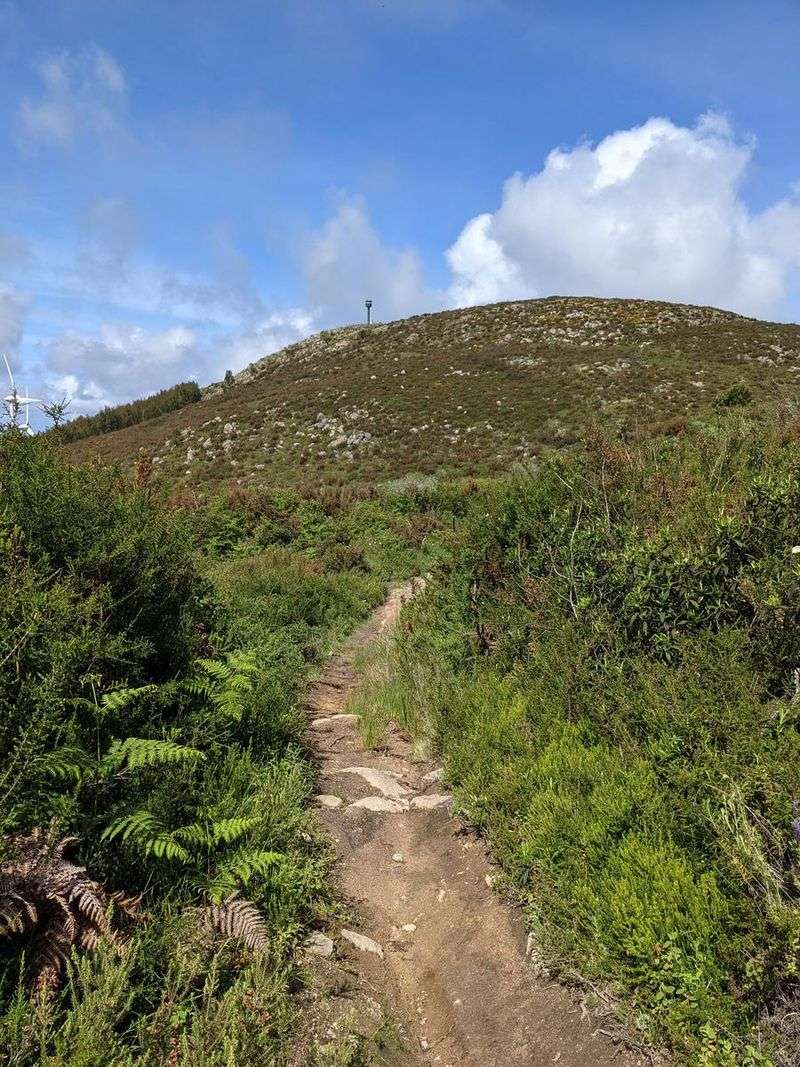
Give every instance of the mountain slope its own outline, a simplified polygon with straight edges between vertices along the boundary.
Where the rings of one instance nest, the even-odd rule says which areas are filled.
[[[572,443],[592,418],[649,431],[677,429],[676,420],[702,411],[739,382],[752,393],[754,411],[795,394],[800,365],[800,326],[762,322],[717,309],[652,301],[554,297],[424,315],[372,327],[356,326],[326,331],[254,363],[238,375],[231,389],[215,384],[204,391],[204,401],[132,427],[67,446],[76,460],[131,461],[143,451],[166,476],[197,486],[223,482],[381,481],[413,472],[492,473],[548,447]]]

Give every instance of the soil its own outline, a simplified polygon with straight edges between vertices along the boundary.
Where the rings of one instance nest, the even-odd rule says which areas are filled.
[[[393,1028],[397,1042],[370,1044],[373,1063],[446,1067],[513,1065],[576,1067],[628,1067],[649,1061],[624,1046],[608,1028],[614,1024],[589,1011],[576,993],[548,979],[519,912],[492,891],[494,873],[484,842],[453,810],[445,783],[432,765],[413,759],[408,739],[393,728],[381,750],[364,750],[355,716],[345,714],[348,696],[357,682],[354,655],[394,623],[405,600],[414,594],[412,582],[396,589],[309,690],[309,742],[319,765],[319,818],[337,850],[336,877],[351,910],[344,937],[341,929],[328,932],[335,945],[332,957],[314,961],[327,983],[328,1005],[338,997],[350,1006],[350,1022],[363,1034]],[[327,1036],[335,1035],[329,1014]]]

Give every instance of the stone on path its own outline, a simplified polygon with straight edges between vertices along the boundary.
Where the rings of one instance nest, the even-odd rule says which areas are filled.
[[[382,796],[371,796],[356,801],[348,805],[348,810],[357,809],[365,809],[375,812],[395,814],[401,813],[406,811],[410,808],[408,802],[404,800],[397,800]]]
[[[350,725],[354,726],[359,722],[360,716],[353,714],[338,713],[328,716],[320,717],[311,721],[309,728],[319,730],[329,730],[338,725]]]
[[[440,782],[444,776],[443,768],[438,768],[424,775],[421,779],[422,784],[426,786]]]
[[[309,937],[305,943],[306,950],[311,953],[328,959],[333,953],[334,949],[334,943],[332,939],[326,935],[320,932],[316,932]]]
[[[424,810],[433,810],[438,808],[452,805],[453,799],[451,795],[447,794],[432,794],[414,797],[410,803],[412,808]]]
[[[344,774],[356,774],[363,778],[371,787],[376,789],[386,797],[398,799],[408,795],[411,791],[397,780],[400,776],[395,772],[385,771],[376,768],[357,766],[352,766],[337,772]]]
[[[313,798],[318,805],[329,808],[334,809],[341,807],[343,803],[343,799],[335,795],[327,794],[318,794]]]
[[[377,942],[366,936],[357,932],[346,929],[342,929],[341,936],[355,947],[361,951],[367,952],[378,955],[382,960],[384,957],[383,947]]]
[[[404,857],[402,852],[397,852],[392,855],[392,860],[396,863],[404,863]]]

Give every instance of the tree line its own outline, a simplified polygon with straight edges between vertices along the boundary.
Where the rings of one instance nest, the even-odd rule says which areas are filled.
[[[127,403],[104,408],[92,415],[82,415],[60,425],[57,430],[59,438],[62,442],[68,443],[88,437],[107,433],[136,424],[177,409],[200,400],[202,395],[199,385],[194,381],[182,382],[144,398]]]

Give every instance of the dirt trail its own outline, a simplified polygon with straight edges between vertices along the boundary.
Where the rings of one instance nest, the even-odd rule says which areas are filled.
[[[368,991],[370,1004],[383,1003],[401,1032],[403,1050],[384,1056],[383,1063],[445,1067],[558,1064],[562,1067],[629,1067],[642,1061],[612,1041],[566,989],[539,977],[526,952],[527,941],[522,919],[491,892],[492,869],[480,838],[452,813],[450,799],[435,769],[412,760],[407,740],[396,730],[379,752],[363,749],[355,717],[341,714],[356,680],[353,654],[394,623],[404,601],[414,592],[410,583],[395,590],[312,688],[307,701],[310,743],[319,761],[319,814],[338,851],[337,878],[355,913],[349,933],[369,939],[357,946],[337,931],[334,960],[346,967],[357,988]],[[333,946],[322,939],[323,954]]]

